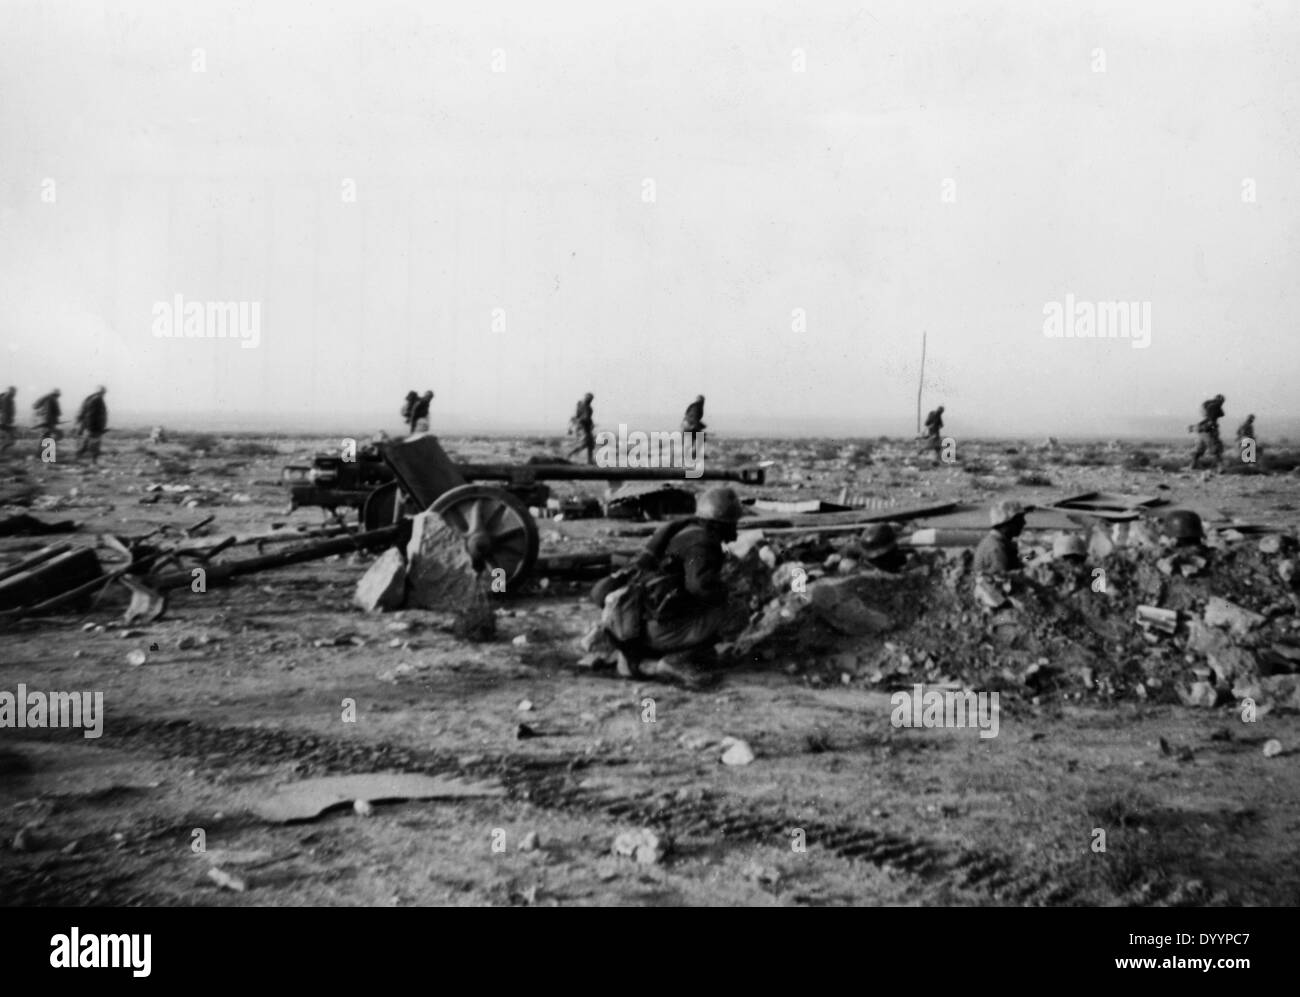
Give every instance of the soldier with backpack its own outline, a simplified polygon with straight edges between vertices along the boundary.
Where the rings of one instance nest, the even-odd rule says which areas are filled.
[[[620,675],[637,678],[657,678],[698,688],[709,683],[714,676],[702,667],[712,663],[714,643],[727,617],[728,590],[721,577],[725,556],[722,544],[734,541],[742,506],[733,488],[713,488],[698,498],[695,516],[663,524],[631,566],[600,581],[593,589],[592,600],[603,609],[601,622],[587,638],[588,648],[601,644],[614,653]]]

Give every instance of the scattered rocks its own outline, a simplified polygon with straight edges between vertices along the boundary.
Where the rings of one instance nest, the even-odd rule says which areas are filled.
[[[671,845],[670,839],[646,827],[638,830],[622,832],[614,839],[613,850],[616,855],[632,858],[640,865],[657,865],[666,857]]]

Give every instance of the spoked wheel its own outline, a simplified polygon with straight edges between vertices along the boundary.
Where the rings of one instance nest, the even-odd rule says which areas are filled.
[[[377,487],[366,498],[361,511],[361,521],[364,529],[368,531],[396,524],[405,516],[413,515],[420,510],[404,494],[395,480]]]
[[[526,507],[513,495],[501,489],[486,485],[466,484],[452,489],[441,496],[430,506],[430,510],[439,513],[446,524],[464,537],[467,550],[476,566],[503,569],[507,587],[526,577],[535,565],[539,548],[539,537],[536,525]]]

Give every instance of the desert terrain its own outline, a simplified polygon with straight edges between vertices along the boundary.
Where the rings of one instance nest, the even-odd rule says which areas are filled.
[[[0,729],[0,902],[9,905],[1288,905],[1300,903],[1300,723],[1287,641],[1300,634],[1300,620],[1277,574],[1297,527],[1300,480],[1288,469],[1216,475],[1184,470],[1192,438],[1174,443],[960,442],[957,464],[929,466],[911,440],[711,440],[718,465],[772,461],[764,487],[737,486],[743,497],[834,501],[846,486],[875,514],[947,502],[986,505],[1006,497],[1040,505],[1093,490],[1154,497],[1199,511],[1214,535],[1210,569],[1188,583],[1116,569],[1110,597],[1087,591],[1026,601],[1013,634],[993,635],[958,572],[960,551],[918,548],[899,580],[869,578],[857,592],[890,622],[871,634],[806,639],[797,625],[729,663],[716,687],[695,691],[582,667],[577,641],[597,617],[584,581],[536,578],[495,602],[496,637],[472,642],[456,636],[449,613],[427,610],[363,613],[351,598],[374,553],[343,554],[169,596],[166,614],[152,623],[124,625],[125,591],[115,587],[92,606],[0,621],[0,689],[103,691],[102,737],[71,729]],[[119,556],[103,538],[173,537],[205,519],[204,539],[329,521],[319,508],[287,512],[281,468],[338,447],[337,438],[172,435],[167,443],[111,432],[99,467],[36,460],[29,437],[2,464],[7,514],[76,522],[75,533],[0,538],[0,567],[53,540],[96,547],[106,568]],[[283,822],[260,815],[257,803],[304,779],[373,773],[430,775],[466,789],[462,796],[335,806],[312,818]],[[891,723],[891,695],[916,683],[999,691],[1000,731],[988,739],[969,729],[898,728]],[[1213,673],[1187,634],[1214,595],[1264,619],[1238,641],[1237,677]],[[542,555],[634,550],[644,540],[623,520],[540,518]],[[767,537],[774,554],[839,575],[851,533],[809,531]],[[457,459],[517,463],[568,449],[560,439],[442,438]],[[1183,614],[1177,635],[1145,633],[1133,607],[1155,601]],[[644,861],[614,852],[619,835],[646,830],[662,847]],[[731,737],[746,742],[755,757],[747,765],[722,764]],[[554,485],[557,496],[604,493],[577,482]],[[1243,720],[1242,681],[1259,711]],[[755,616],[774,593],[754,591]],[[1021,549],[1051,543],[1030,531]]]

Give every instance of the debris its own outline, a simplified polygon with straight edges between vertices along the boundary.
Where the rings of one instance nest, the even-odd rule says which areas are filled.
[[[537,731],[526,723],[520,723],[516,725],[515,736],[516,740],[521,740],[533,738],[540,736]]]
[[[1204,681],[1196,681],[1191,684],[1190,688],[1185,692],[1180,689],[1179,694],[1185,705],[1206,708],[1213,707],[1217,704],[1218,698],[1217,690],[1211,683]]]
[[[807,590],[813,610],[828,625],[846,635],[860,635],[878,632],[889,629],[892,624],[890,616],[870,608],[856,595],[852,587],[856,579],[848,578],[819,579],[808,586]]]
[[[411,538],[407,546],[407,592],[406,605],[417,608],[451,610],[466,608],[473,599],[478,587],[478,574],[474,569],[464,538],[444,522],[439,514],[429,511],[413,516]]]
[[[725,737],[720,744],[726,749],[721,757],[721,763],[730,766],[743,766],[752,763],[756,757],[748,742],[732,737]]]
[[[166,598],[147,585],[130,575],[124,573],[118,578],[131,592],[131,600],[123,616],[123,622],[128,625],[134,623],[151,623],[161,618],[167,607]]]
[[[245,892],[247,888],[246,882],[238,877],[233,876],[216,866],[212,866],[207,873],[207,878],[213,881],[218,887],[236,892]]]
[[[71,597],[90,590],[104,575],[94,550],[87,548],[78,548],[58,554],[0,581],[0,609],[23,607],[35,608],[36,604],[45,604],[60,596]]]
[[[530,831],[523,837],[518,846],[518,850],[522,852],[531,852],[540,849],[540,839],[537,831]]]
[[[1226,627],[1238,636],[1245,636],[1249,631],[1263,623],[1265,619],[1262,615],[1243,608],[1218,596],[1211,596],[1207,603],[1204,615],[1204,622],[1212,626]]]
[[[527,634],[519,634],[512,639],[511,643],[515,646],[525,646],[529,644],[529,640]]]
[[[524,699],[518,704],[517,709],[520,712],[530,712],[533,708],[533,704],[529,699]]]
[[[505,788],[496,780],[475,782],[448,777],[434,777],[416,774],[395,774],[375,773],[320,778],[302,781],[282,787],[269,797],[252,801],[248,809],[267,821],[281,823],[314,818],[331,809],[359,801],[370,803],[422,799],[443,799],[504,796]]]
[[[24,513],[10,516],[0,520],[0,537],[21,536],[33,536],[77,531],[77,523],[70,520],[53,523],[48,523]]]
[[[613,851],[616,855],[633,858],[640,865],[654,865],[660,863],[666,855],[671,846],[670,840],[647,828],[623,832],[614,839]]]
[[[127,663],[133,666],[141,666],[145,664],[148,659],[145,651],[138,649],[130,651],[127,655]]]
[[[369,817],[373,815],[374,809],[368,800],[362,799],[356,799],[353,804],[353,809],[356,814],[361,817]]]
[[[1145,630],[1153,630],[1167,634],[1172,634],[1176,632],[1180,614],[1176,611],[1148,605],[1138,605],[1136,620]]]
[[[405,600],[407,575],[405,558],[399,549],[390,547],[370,566],[359,581],[354,596],[354,603],[366,612],[399,609]]]
[[[1281,754],[1283,750],[1282,746],[1279,740],[1275,739],[1270,739],[1264,745],[1262,751],[1264,757],[1269,758],[1275,757]]]
[[[183,651],[193,649],[198,646],[198,641],[191,635],[184,635],[177,640],[176,645],[177,649]]]

